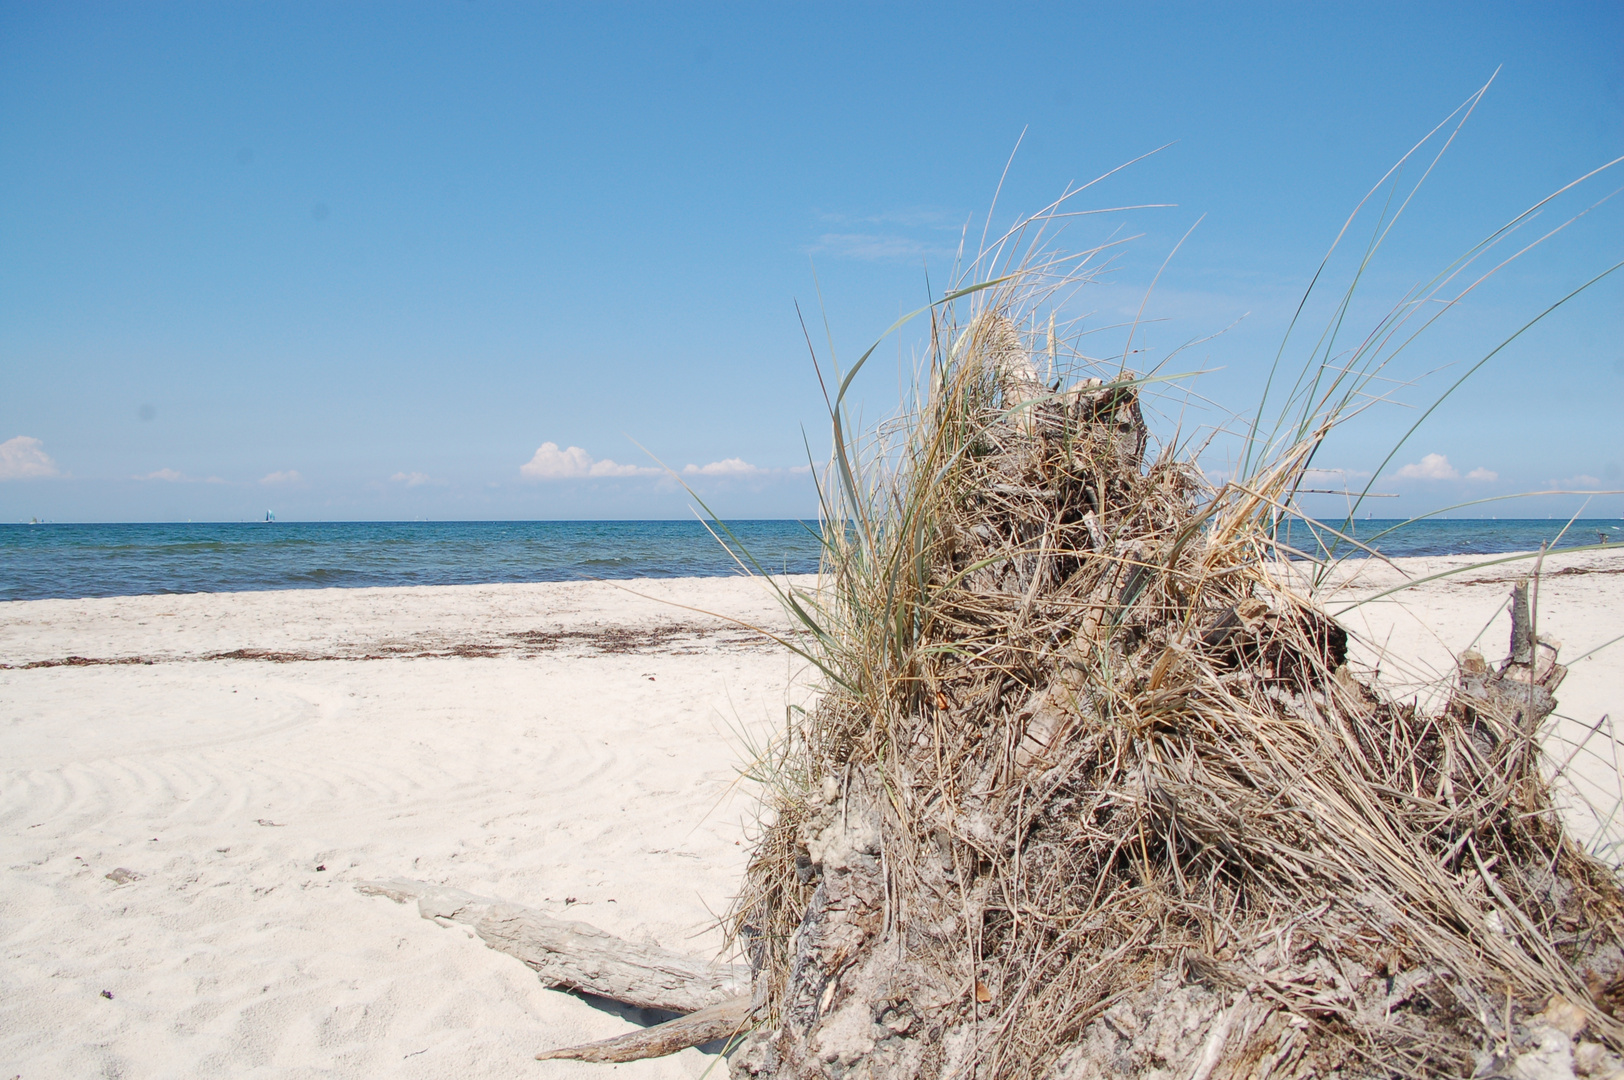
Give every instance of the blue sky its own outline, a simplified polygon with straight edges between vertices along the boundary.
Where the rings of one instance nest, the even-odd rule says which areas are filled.
[[[0,4],[0,520],[232,520],[274,509],[285,519],[670,517],[687,515],[688,497],[648,456],[677,469],[725,515],[801,516],[814,510],[802,434],[826,451],[822,402],[793,304],[828,323],[836,352],[848,360],[945,277],[963,225],[979,230],[1010,152],[1025,131],[996,208],[995,227],[1146,151],[1173,144],[1090,191],[1084,205],[1177,204],[1080,221],[1060,241],[1081,248],[1112,234],[1138,236],[1072,310],[1100,328],[1130,319],[1173,246],[1200,219],[1161,275],[1136,346],[1151,357],[1220,330],[1176,365],[1203,370],[1188,408],[1163,414],[1189,431],[1252,407],[1297,300],[1345,217],[1393,162],[1496,72],[1500,74],[1367,273],[1353,316],[1371,325],[1403,293],[1530,204],[1624,152],[1624,16],[1619,5],[906,6],[518,5],[463,1],[441,4]],[[1624,488],[1624,270],[1590,289],[1495,357],[1410,440],[1377,483],[1392,513],[1552,485]],[[1624,197],[1604,202],[1446,314],[1393,372],[1409,382],[1331,441],[1320,461],[1356,477],[1372,470],[1420,405],[1529,318],[1624,256]],[[913,337],[906,333],[856,385],[868,417],[890,410]],[[1533,237],[1624,185],[1623,165],[1567,194],[1521,236]],[[1503,516],[1572,512],[1578,498],[1486,506]],[[1587,513],[1624,514],[1624,497],[1605,496]]]

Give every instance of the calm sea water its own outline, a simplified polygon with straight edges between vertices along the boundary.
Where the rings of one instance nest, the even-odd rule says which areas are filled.
[[[1578,519],[1569,524],[1568,519],[1453,519],[1431,518],[1405,524],[1402,520],[1365,519],[1352,523],[1351,529],[1343,529],[1344,522],[1329,520],[1328,524],[1366,546],[1390,557],[1451,555],[1485,555],[1538,550],[1542,544],[1563,548],[1609,543],[1624,544],[1624,519]],[[1325,553],[1299,521],[1287,534],[1286,541],[1296,549],[1312,554]],[[1320,539],[1338,555],[1360,556],[1358,549],[1323,532]]]
[[[696,521],[605,522],[465,522],[77,524],[0,525],[0,600],[307,588],[424,585],[726,575],[739,572],[734,558]],[[817,571],[818,535],[796,520],[729,521],[728,526],[763,567],[773,572],[808,573]]]
[[[420,585],[682,576],[719,576],[739,572],[731,555],[697,522],[552,522],[97,524],[0,525],[0,600],[302,588]],[[1550,520],[1432,520],[1411,524],[1372,541],[1387,555],[1480,554],[1528,550],[1555,540],[1565,522]],[[820,546],[813,528],[796,521],[735,521],[728,524],[759,563],[773,572],[808,573],[816,571]],[[1608,519],[1575,522],[1561,539],[1560,547],[1624,540],[1623,521]],[[1358,521],[1355,534],[1364,542],[1397,522]],[[1293,533],[1292,543],[1312,549],[1310,538]]]

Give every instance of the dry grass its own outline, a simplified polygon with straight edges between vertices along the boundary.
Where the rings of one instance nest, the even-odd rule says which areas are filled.
[[[934,308],[920,396],[906,417],[853,446],[835,395],[836,458],[826,483],[824,587],[790,597],[824,678],[822,699],[763,758],[771,811],[732,924],[755,961],[781,1075],[815,1075],[824,1065],[800,1043],[850,997],[869,997],[876,1022],[890,1025],[894,1074],[938,1075],[971,1060],[982,1077],[1032,1077],[1056,1068],[1105,1009],[1180,985],[1200,985],[1231,1004],[1219,1075],[1462,1075],[1512,1048],[1516,1026],[1560,995],[1583,1009],[1593,1034],[1617,1048],[1624,1028],[1611,1012],[1624,983],[1595,958],[1617,952],[1624,900],[1614,876],[1564,838],[1537,747],[1537,710],[1457,692],[1438,716],[1391,701],[1346,663],[1345,634],[1283,565],[1272,527],[1339,411],[1324,411],[1240,480],[1213,489],[1184,452],[1147,446],[1139,380],[1119,367],[1061,353],[1048,305],[1082,279],[1077,264],[1039,258]]]

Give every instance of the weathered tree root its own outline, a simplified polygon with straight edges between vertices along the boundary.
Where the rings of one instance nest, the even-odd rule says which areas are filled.
[[[626,941],[585,923],[558,919],[535,909],[434,884],[406,879],[359,882],[356,887],[362,894],[386,896],[400,903],[415,899],[422,917],[433,920],[449,920],[469,925],[492,948],[516,957],[536,971],[548,986],[585,992],[633,1006],[696,1014],[749,995],[750,973],[747,967],[707,963],[655,947]]]
[[[536,1060],[569,1059],[593,1062],[625,1062],[669,1055],[690,1047],[720,1039],[731,1039],[746,1030],[754,1008],[750,995],[742,995],[682,1017],[612,1039],[543,1052],[536,1055]]]
[[[785,783],[770,786],[761,835],[733,914],[734,937],[754,961],[759,1023],[729,1060],[735,1080],[1094,1080],[1130,1076],[1176,1080],[1609,1075],[1624,1047],[1624,887],[1565,833],[1539,741],[1564,672],[1554,643],[1538,638],[1526,587],[1515,592],[1510,659],[1494,665],[1467,652],[1441,714],[1394,698],[1348,655],[1348,635],[1302,586],[1277,524],[1323,431],[1217,490],[1171,451],[1149,456],[1136,379],[1040,384],[1030,352],[1043,338],[991,302],[968,322],[933,326],[930,380],[905,435],[880,443],[866,481],[836,478],[857,527],[833,530],[820,598],[822,696],[784,738]]]

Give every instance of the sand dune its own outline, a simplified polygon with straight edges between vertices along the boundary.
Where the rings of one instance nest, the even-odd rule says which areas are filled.
[[[516,900],[696,955],[717,950],[715,919],[741,876],[753,803],[733,782],[739,748],[728,728],[780,725],[797,664],[737,627],[599,583],[253,593],[0,604],[0,957],[0,1073],[5,1076],[550,1077],[601,1075],[611,1067],[529,1060],[538,1049],[626,1032],[634,1019],[540,986],[531,971],[470,936],[353,889],[355,881],[403,874]],[[1515,565],[1420,589],[1348,612],[1361,651],[1401,691],[1442,670],[1486,623],[1486,652],[1504,651],[1503,602]],[[1613,554],[1553,559],[1541,587],[1541,627],[1572,657],[1624,631],[1624,560]],[[782,628],[773,599],[750,581],[714,579],[638,583],[638,592]],[[1559,695],[1573,733],[1624,702],[1624,644],[1577,663]],[[715,1060],[697,1049],[663,1060],[614,1067],[618,1076],[698,1076]],[[1399,572],[1372,562],[1330,604],[1369,595],[1399,578]],[[1607,751],[1580,761],[1599,799],[1618,794]],[[1402,570],[1423,577],[1439,560],[1404,560]]]

